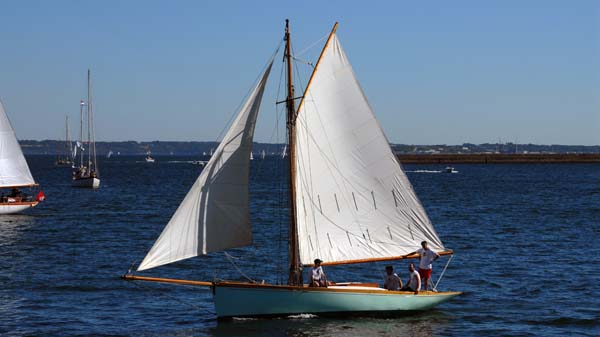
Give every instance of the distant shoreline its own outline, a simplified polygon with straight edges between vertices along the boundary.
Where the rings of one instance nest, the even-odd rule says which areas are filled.
[[[494,144],[490,143],[478,144],[465,143],[458,145],[427,145],[389,144],[395,153],[404,157],[406,161],[422,163],[427,162],[435,163],[450,162],[558,162],[597,162],[596,157],[577,157],[582,154],[591,154],[600,155],[600,145],[558,145],[498,143]],[[149,152],[156,156],[172,155],[179,156],[200,156],[207,155],[216,149],[219,144],[215,142],[189,141],[152,141],[148,142],[128,141],[116,141],[112,142],[100,141],[95,144],[98,156],[106,156],[110,151],[115,155],[145,155]],[[65,140],[19,140],[23,152],[27,155],[65,155],[68,150]],[[285,147],[284,144],[253,142],[253,153],[264,153],[268,155],[281,155]],[[70,142],[72,148],[75,142]]]

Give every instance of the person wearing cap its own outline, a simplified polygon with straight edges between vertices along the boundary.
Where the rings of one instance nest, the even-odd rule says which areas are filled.
[[[318,258],[314,260],[314,265],[311,270],[309,286],[312,287],[327,287],[326,275],[325,274],[321,265],[323,261]]]
[[[384,280],[384,288],[388,290],[391,290],[396,291],[401,289],[403,285],[401,280],[399,276],[395,273],[393,271],[393,266],[389,265],[385,267],[386,274]]]

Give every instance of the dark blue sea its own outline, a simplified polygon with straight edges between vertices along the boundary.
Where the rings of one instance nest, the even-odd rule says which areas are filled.
[[[71,189],[69,168],[53,166],[54,156],[29,156],[28,160],[33,174],[48,198],[43,204],[20,215],[0,216],[0,336],[108,335],[113,336],[519,336],[600,336],[600,165],[582,164],[456,165],[457,174],[436,173],[444,167],[437,165],[405,165],[405,170],[445,245],[457,252],[439,286],[441,290],[461,290],[465,294],[431,311],[405,317],[387,318],[324,318],[303,316],[283,319],[247,319],[221,322],[215,319],[211,292],[204,288],[163,284],[124,281],[119,278],[133,264],[141,261],[202,169],[188,162],[199,158],[159,157],[154,165],[143,162],[143,156],[103,158],[100,163],[102,186],[99,190]],[[221,253],[196,258],[148,271],[145,275],[201,280],[224,279],[244,279],[238,269],[251,279],[281,282],[285,273],[286,236],[285,181],[280,177],[285,170],[282,159],[253,160],[251,174],[252,222],[254,226],[254,247],[229,250],[230,258]],[[380,281],[383,264],[326,267],[330,280]],[[434,279],[438,276],[448,257],[444,257],[434,266]],[[406,261],[394,264],[405,279]]]

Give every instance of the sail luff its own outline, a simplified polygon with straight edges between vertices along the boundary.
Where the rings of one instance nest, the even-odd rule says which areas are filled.
[[[252,244],[252,230],[249,218],[249,198],[248,194],[249,172],[249,154],[252,149],[253,134],[264,90],[273,62],[272,58],[235,118],[223,139],[171,219],[138,268],[139,271],[148,269],[207,253]]]

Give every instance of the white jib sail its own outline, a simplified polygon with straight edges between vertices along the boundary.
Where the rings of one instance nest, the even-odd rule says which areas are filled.
[[[391,148],[363,93],[337,37],[334,33],[322,56],[300,106],[296,123],[296,205],[300,259],[303,264],[311,264],[316,257],[328,262],[393,257],[409,253],[420,247],[420,241],[427,240],[433,250],[445,249],[442,244]]]
[[[138,267],[138,271],[148,269],[210,252],[221,251],[225,249],[249,245],[252,243],[252,230],[249,218],[249,198],[248,194],[249,174],[249,160],[256,121],[265,86],[272,64],[272,59],[267,68],[238,113],[230,128],[198,178],[152,248]]]
[[[23,186],[34,185],[35,183],[13,129],[3,107],[2,102],[0,102],[0,187],[17,186]]]

